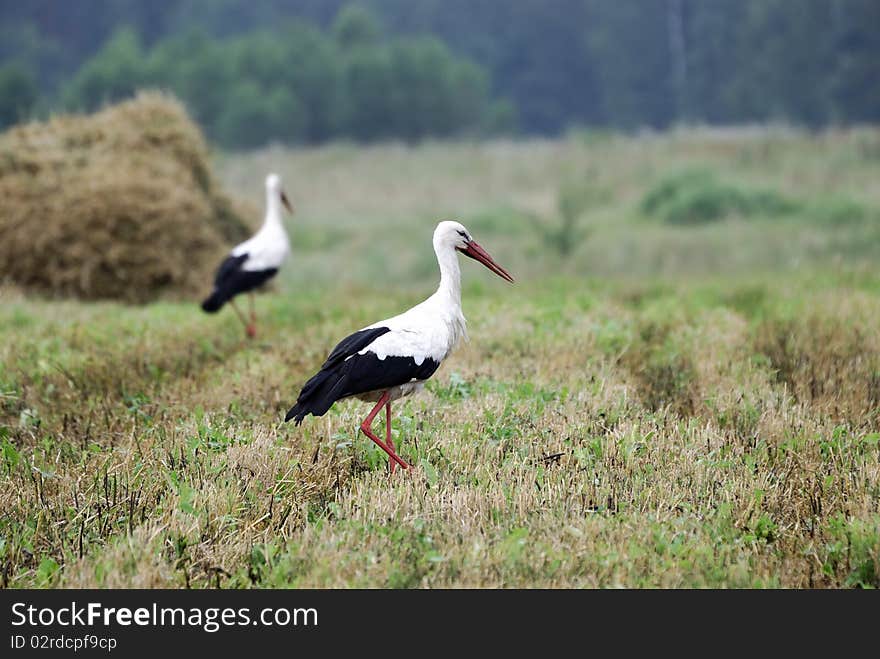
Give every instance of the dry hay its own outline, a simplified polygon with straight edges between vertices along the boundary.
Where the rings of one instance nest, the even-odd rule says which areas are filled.
[[[37,122],[15,127],[0,136],[0,277],[29,291],[58,296],[143,302],[159,298],[190,298],[209,289],[213,270],[228,243],[244,238],[249,229],[231,201],[218,191],[209,169],[207,146],[197,126],[190,120],[181,104],[170,96],[145,91],[132,100],[109,107],[93,115],[58,116],[44,123]]]

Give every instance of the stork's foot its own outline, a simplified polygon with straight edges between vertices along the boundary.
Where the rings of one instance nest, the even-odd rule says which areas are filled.
[[[248,337],[252,339],[256,337],[256,329],[255,325],[251,323],[246,326],[246,333]]]
[[[393,459],[392,460],[389,454],[389,471],[390,475],[393,475],[398,467],[399,466],[405,470],[412,470],[416,465],[406,460],[402,459],[403,465]],[[393,453],[395,450],[394,445],[389,442],[389,447]]]
[[[389,461],[389,475],[394,475],[395,472],[399,464],[395,460],[391,459]],[[399,466],[402,468],[400,469],[409,471],[413,469],[415,465],[405,460],[402,460],[403,464]]]

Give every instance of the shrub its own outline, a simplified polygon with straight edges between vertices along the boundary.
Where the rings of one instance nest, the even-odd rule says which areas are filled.
[[[8,64],[0,67],[0,129],[7,127],[26,118],[33,109],[37,99],[37,89],[34,80],[23,68],[15,64]]]
[[[557,196],[557,210],[558,220],[548,221],[533,215],[529,216],[532,222],[545,244],[562,257],[569,257],[580,243],[590,235],[590,229],[582,226],[582,222],[589,208],[603,203],[607,198],[607,191],[595,185],[590,176],[585,176],[582,180],[570,181],[560,186]]]
[[[645,214],[658,217],[668,224],[698,224],[717,221],[733,215],[745,217],[785,215],[797,209],[797,204],[772,190],[743,188],[718,181],[712,173],[705,170],[689,170],[665,178],[645,195],[640,207]]]
[[[809,218],[817,223],[832,226],[837,226],[860,223],[866,220],[869,214],[867,209],[861,204],[847,197],[833,196],[817,200],[811,205],[807,213]]]

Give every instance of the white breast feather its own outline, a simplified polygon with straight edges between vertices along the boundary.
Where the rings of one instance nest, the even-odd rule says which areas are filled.
[[[241,267],[244,271],[259,271],[274,268],[279,268],[289,253],[289,242],[286,234],[283,230],[272,227],[265,227],[251,238],[235,247],[231,253],[233,257],[246,253],[250,255]]]
[[[391,330],[379,337],[358,353],[374,352],[380,360],[390,356],[412,357],[417,365],[421,365],[428,358],[441,363],[454,349],[460,338],[466,338],[466,323],[461,310],[443,305],[442,301],[433,296],[426,301],[404,313],[364,328],[387,327]]]

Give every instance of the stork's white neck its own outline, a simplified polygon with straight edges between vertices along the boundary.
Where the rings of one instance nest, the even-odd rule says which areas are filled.
[[[441,274],[440,283],[438,287],[437,294],[446,298],[456,307],[460,309],[461,305],[461,280],[459,260],[454,248],[445,245],[438,247],[434,246]]]
[[[264,228],[272,226],[282,228],[282,216],[280,198],[280,193],[276,190],[268,188],[266,192],[266,212],[264,222]]]

